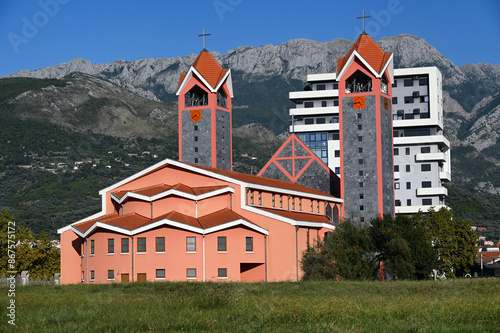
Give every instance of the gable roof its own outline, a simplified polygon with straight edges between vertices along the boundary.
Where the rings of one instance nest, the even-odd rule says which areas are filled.
[[[333,174],[328,166],[325,165],[323,161],[302,142],[294,132],[290,136],[275,153],[261,170],[257,176],[262,176],[266,169],[273,164],[292,182],[295,183],[311,164],[314,161],[318,162],[320,166],[330,173]]]
[[[177,96],[184,86],[194,74],[213,92],[216,92],[227,78],[228,83],[228,87],[231,97],[233,97],[232,88],[232,82],[230,74],[230,70],[222,67],[208,50],[203,50],[197,57],[191,66],[188,72],[184,73],[181,73],[178,87]]]
[[[73,224],[71,227],[73,231],[81,237],[86,237],[98,228],[109,230],[127,235],[134,235],[139,234],[145,231],[165,225],[194,232],[201,234],[205,234],[241,225],[256,231],[267,235],[268,231],[254,223],[247,220],[240,215],[229,209],[225,208],[198,218],[175,211],[170,212],[155,218],[151,219],[136,213],[121,215],[115,213],[106,215],[102,217],[79,223]]]
[[[337,81],[339,79],[354,59],[356,57],[363,61],[368,68],[376,77],[380,77],[388,66],[392,64],[392,53],[386,53],[368,34],[364,33],[359,36],[344,57],[337,59]]]

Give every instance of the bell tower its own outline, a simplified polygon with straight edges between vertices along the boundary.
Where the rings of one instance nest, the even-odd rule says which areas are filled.
[[[177,92],[178,100],[179,138],[179,161],[232,171],[232,102],[233,92],[231,74],[230,69],[224,69],[207,50],[203,49],[186,73],[181,74],[179,85]],[[201,35],[205,38],[206,34]]]
[[[387,214],[394,216],[394,190],[392,104],[393,54],[384,52],[376,42],[367,34],[363,32],[358,38],[345,56],[338,59],[337,74],[340,107],[339,120],[340,124],[339,137],[340,141],[341,185],[341,192],[345,202],[343,216],[361,222],[367,222],[375,217]]]

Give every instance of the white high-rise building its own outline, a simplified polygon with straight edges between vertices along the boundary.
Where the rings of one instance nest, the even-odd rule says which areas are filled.
[[[420,210],[425,212],[431,207],[438,209],[445,206],[447,191],[443,184],[451,179],[450,143],[443,135],[442,75],[436,67],[423,67],[419,68],[394,69],[394,78],[392,86],[393,139],[394,151],[394,193],[396,213],[415,213]],[[340,126],[355,126],[346,122],[342,125],[339,122],[339,93],[336,73],[307,75],[309,86],[304,91],[290,92],[288,97],[297,105],[288,112],[293,118],[293,123],[290,129],[340,177],[351,170],[341,170],[341,147],[339,137]]]

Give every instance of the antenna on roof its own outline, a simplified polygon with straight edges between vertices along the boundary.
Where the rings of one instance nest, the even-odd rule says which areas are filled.
[[[206,50],[206,36],[210,36],[212,34],[206,34],[205,32],[205,28],[203,28],[203,34],[198,35],[198,37],[203,37],[203,50],[207,51]]]
[[[363,34],[365,34],[365,18],[371,18],[371,16],[365,16],[365,12],[363,9],[362,13],[363,13],[361,17],[357,17],[357,19],[363,19]]]

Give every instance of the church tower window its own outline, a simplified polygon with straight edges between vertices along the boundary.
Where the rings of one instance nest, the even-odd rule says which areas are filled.
[[[185,95],[185,106],[188,107],[197,106],[208,105],[208,93],[197,85],[196,85],[190,90]]]

